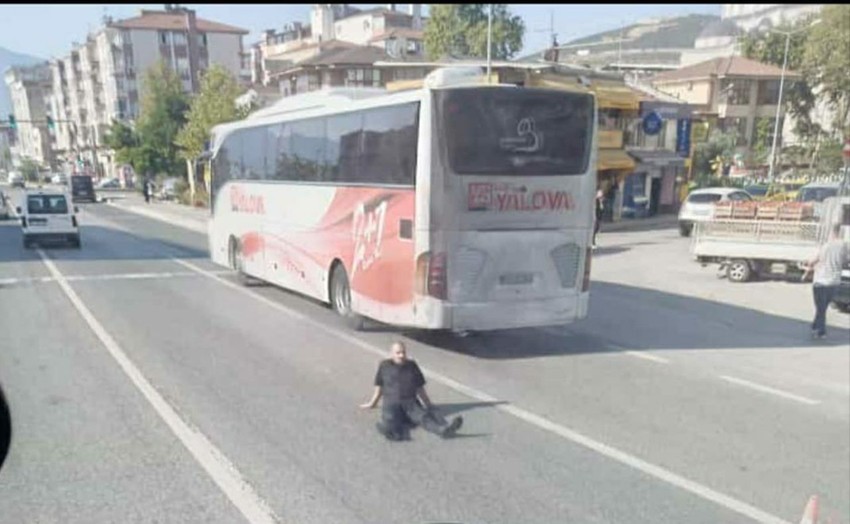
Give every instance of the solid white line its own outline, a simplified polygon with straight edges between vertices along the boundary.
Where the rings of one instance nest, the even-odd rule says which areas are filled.
[[[742,379],[725,375],[721,375],[720,378],[728,382],[747,387],[762,392],[775,395],[784,398],[809,405],[815,405],[820,404],[820,401],[801,396],[770,387],[762,385]]]
[[[711,502],[764,524],[789,524],[788,522],[753,506],[681,476],[666,469],[647,462],[641,459],[600,442],[524,409],[508,404],[494,404],[494,408],[509,414],[532,425],[592,450],[602,455]],[[323,324],[310,317],[205,270],[185,260],[173,259],[177,263],[205,275],[229,288],[253,298],[272,308],[333,335],[372,354],[382,357],[386,357],[386,351],[345,332]],[[496,402],[496,397],[459,382],[423,366],[424,373],[432,380],[474,399],[485,402]]]
[[[132,213],[180,227],[201,234],[207,234],[206,227],[189,219],[186,219],[172,215],[168,215],[136,206],[131,206],[119,205],[109,202],[107,205]]]
[[[638,351],[627,350],[624,353],[633,357],[639,358],[657,363],[665,364],[669,364],[670,362],[668,359],[654,355],[649,353]]]
[[[178,272],[142,273],[126,273],[94,275],[63,275],[64,279],[69,282],[107,281],[122,280],[172,279],[173,278],[190,277],[195,278],[199,276],[196,272],[190,271],[182,271]],[[24,278],[6,278],[0,279],[0,285],[9,285],[39,283],[51,283],[57,281],[52,277],[26,277]],[[230,271],[221,270],[213,271],[214,274],[223,275],[231,273]]]
[[[73,290],[55,265],[42,250],[37,249],[41,258],[70,301],[124,372],[175,435],[239,511],[251,524],[273,524],[278,521],[272,510],[244,479],[242,475],[223,453],[201,432],[182,419],[173,408],[144,376]]]

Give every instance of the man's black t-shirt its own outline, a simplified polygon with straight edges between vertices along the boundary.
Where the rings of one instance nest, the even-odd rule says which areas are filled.
[[[375,379],[375,386],[381,386],[385,402],[390,404],[415,400],[419,388],[425,385],[425,378],[414,360],[406,360],[402,365],[397,365],[389,358],[380,363]]]

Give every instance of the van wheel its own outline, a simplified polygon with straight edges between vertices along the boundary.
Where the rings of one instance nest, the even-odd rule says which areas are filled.
[[[689,237],[691,234],[693,226],[688,224],[680,224],[679,227],[680,236],[685,237]]]
[[[344,319],[347,326],[356,331],[363,329],[363,317],[353,312],[351,305],[351,294],[349,282],[344,266],[338,263],[332,270],[330,292],[330,301],[333,309]]]
[[[32,246],[32,242],[28,236],[24,235],[23,238],[23,247],[26,249],[30,249]]]
[[[75,235],[77,236],[72,237],[70,242],[72,247],[79,249],[81,248],[81,239],[79,235]]]
[[[750,265],[746,260],[740,259],[730,261],[727,267],[727,275],[729,280],[733,282],[740,283],[748,281],[750,278],[752,273]]]

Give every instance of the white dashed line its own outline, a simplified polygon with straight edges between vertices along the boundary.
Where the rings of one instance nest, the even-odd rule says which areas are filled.
[[[820,401],[801,396],[763,385],[735,377],[725,375],[721,375],[719,378],[728,382],[752,389],[758,391],[774,395],[808,405],[816,405],[820,404]]]
[[[669,364],[670,362],[668,359],[644,352],[628,350],[623,352],[630,356],[657,363],[664,364]]]

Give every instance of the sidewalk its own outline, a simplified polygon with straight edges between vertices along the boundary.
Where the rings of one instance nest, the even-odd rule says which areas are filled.
[[[600,230],[602,233],[609,232],[643,231],[675,228],[678,223],[678,214],[664,214],[648,218],[636,219],[625,219],[618,222],[603,222]]]
[[[142,197],[134,194],[125,198],[107,202],[108,205],[122,209],[126,211],[181,227],[202,234],[207,234],[207,224],[209,217],[209,210],[205,208],[194,208],[177,203],[152,200],[148,205]]]

